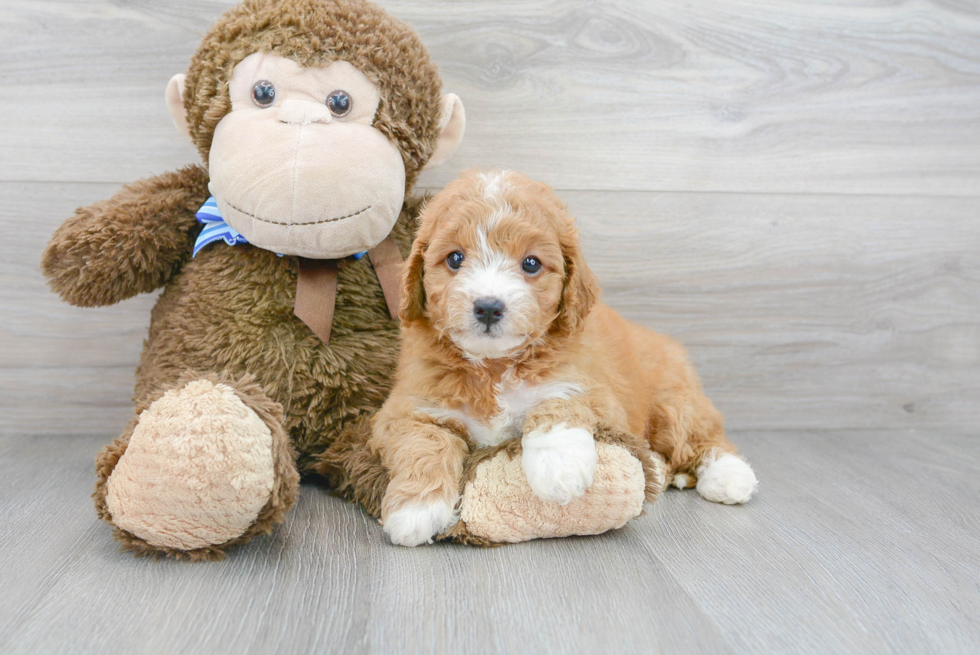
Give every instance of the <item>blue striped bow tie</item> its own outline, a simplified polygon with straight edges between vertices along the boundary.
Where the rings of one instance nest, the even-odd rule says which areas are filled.
[[[192,257],[196,257],[200,250],[212,243],[222,239],[230,246],[249,243],[244,237],[225,222],[216,203],[215,199],[212,195],[196,213],[196,220],[204,226],[194,245]]]
[[[204,226],[193,247],[192,257],[196,257],[200,250],[210,244],[223,239],[227,245],[232,246],[249,243],[246,238],[225,222],[217,205],[215,198],[212,195],[196,213],[196,220]],[[354,259],[359,260],[365,255],[366,251],[351,255]]]

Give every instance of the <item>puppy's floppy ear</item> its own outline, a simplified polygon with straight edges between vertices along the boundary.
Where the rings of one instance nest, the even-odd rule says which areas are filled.
[[[403,270],[399,310],[399,318],[404,326],[425,319],[426,298],[423,279],[425,254],[433,237],[438,217],[445,213],[454,196],[451,190],[456,183],[454,182],[436,196],[426,199],[420,209],[418,217],[419,227],[414,240],[410,254]]]
[[[557,315],[552,328],[553,332],[561,336],[565,336],[576,333],[584,327],[585,319],[599,298],[601,291],[596,277],[586,263],[580,246],[579,233],[569,217],[569,225],[560,238],[564,259],[565,277]]]
[[[424,318],[425,304],[425,294],[423,280],[424,257],[428,242],[427,234],[420,229],[413,243],[411,251],[402,273],[399,309],[399,317],[403,325],[406,325]]]

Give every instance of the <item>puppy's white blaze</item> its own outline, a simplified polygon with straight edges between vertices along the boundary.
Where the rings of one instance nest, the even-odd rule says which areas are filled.
[[[577,383],[561,381],[554,381],[539,385],[528,385],[522,382],[504,391],[498,385],[497,396],[498,413],[488,425],[465,411],[436,407],[417,406],[416,410],[441,422],[457,421],[463,424],[471,441],[480,447],[495,446],[509,439],[520,437],[526,415],[535,406],[547,400],[556,399],[567,399],[585,392],[583,387]]]
[[[757,489],[758,481],[750,465],[738,456],[713,450],[704,456],[697,470],[698,479],[696,488],[700,495],[707,500],[727,504],[739,504],[747,502]]]
[[[503,192],[508,189],[506,179],[510,171],[502,170],[496,170],[480,174],[480,178],[483,183],[483,198],[493,210],[486,219],[486,229],[494,229],[501,219],[514,211],[503,197]],[[483,236],[485,246],[485,233]]]
[[[506,305],[508,300],[513,301],[517,295],[530,295],[530,287],[519,273],[520,269],[516,261],[490,248],[481,237],[480,254],[479,259],[459,273],[461,290],[472,300],[482,297],[499,297]]]
[[[413,547],[425,543],[432,543],[432,538],[440,533],[458,521],[458,515],[451,504],[441,501],[432,501],[428,502],[411,503],[391,513],[383,524],[383,529],[393,544],[403,546]]]
[[[508,215],[514,212],[513,208],[508,204],[504,203],[497,206],[491,214],[487,217],[485,227],[490,230],[494,229],[501,220]]]
[[[524,436],[523,443],[522,465],[532,491],[543,500],[565,505],[582,496],[593,482],[597,459],[597,454],[593,435],[583,428],[568,428],[562,423],[546,431],[536,431]]]
[[[501,268],[507,264],[506,259],[502,257],[499,253],[491,248],[489,244],[488,233],[488,229],[492,229],[492,226],[482,225],[477,228],[478,250],[480,261],[479,266],[484,269],[497,268]]]
[[[505,188],[505,182],[508,172],[505,170],[496,170],[487,172],[480,173],[480,178],[483,183],[483,195],[485,200],[492,202],[499,200],[499,197]]]

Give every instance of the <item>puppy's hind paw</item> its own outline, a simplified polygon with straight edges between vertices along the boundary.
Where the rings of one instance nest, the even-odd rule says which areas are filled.
[[[597,454],[593,436],[583,428],[567,428],[563,425],[559,425],[546,432],[532,432],[523,438],[522,466],[532,491],[543,500],[565,505],[584,495],[593,482],[597,461]]]
[[[452,505],[443,501],[411,503],[391,513],[384,522],[383,529],[393,544],[403,546],[412,547],[427,543],[432,543],[433,537],[439,534],[456,522],[458,518]]]
[[[725,504],[741,504],[747,502],[753,495],[758,485],[758,481],[750,465],[739,457],[728,453],[719,454],[712,452],[704,457],[697,470],[698,479],[696,488],[700,495],[707,500]]]

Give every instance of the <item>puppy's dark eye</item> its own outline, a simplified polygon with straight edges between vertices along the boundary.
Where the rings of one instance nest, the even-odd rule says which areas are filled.
[[[335,90],[327,98],[326,103],[331,112],[334,116],[341,117],[346,115],[351,111],[352,105],[352,100],[348,93],[342,90]]]
[[[455,251],[448,256],[446,261],[448,266],[451,270],[458,270],[466,256],[460,251]]]
[[[542,265],[540,261],[536,257],[530,256],[524,259],[521,267],[524,272],[531,275],[536,274],[541,269]]]
[[[276,91],[274,85],[270,82],[266,80],[258,81],[253,87],[252,92],[252,98],[256,105],[263,108],[269,107],[274,103],[276,96]]]

